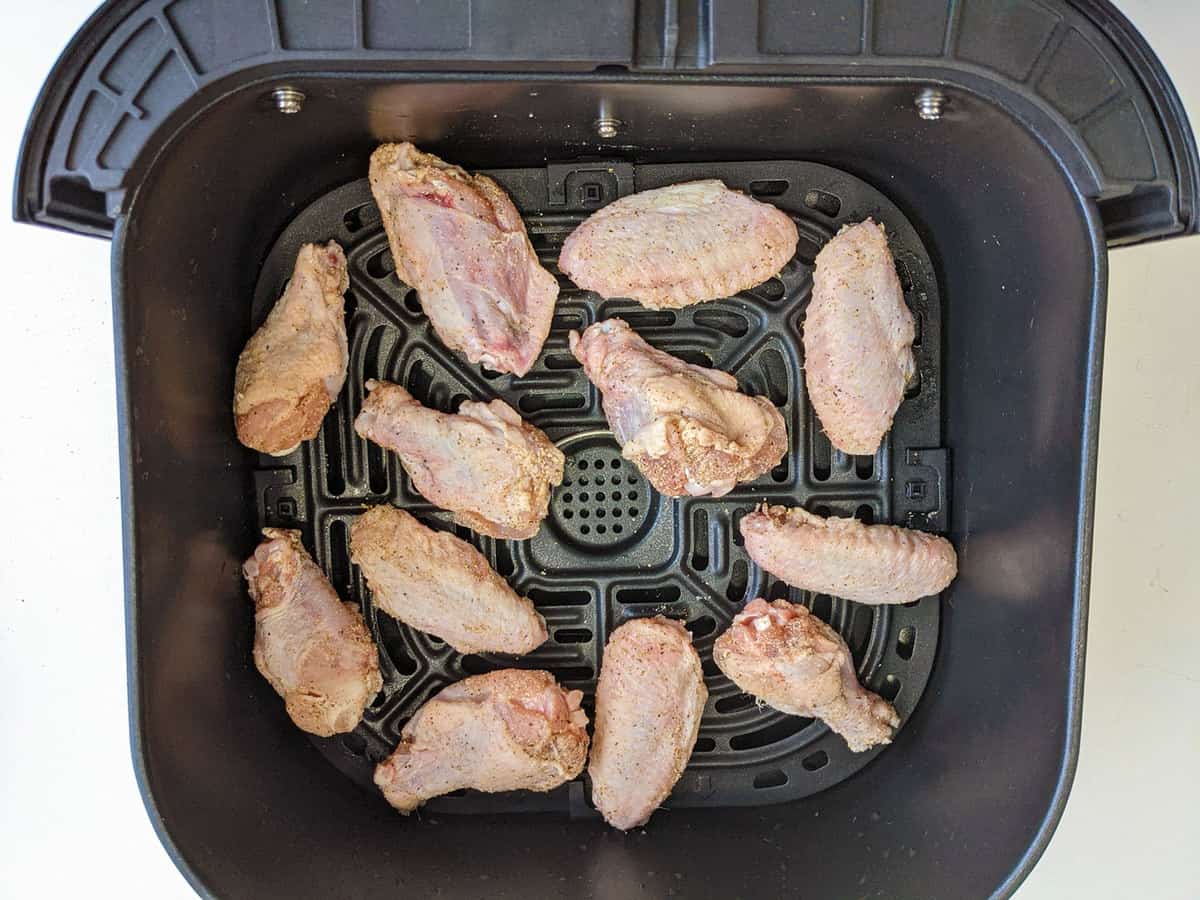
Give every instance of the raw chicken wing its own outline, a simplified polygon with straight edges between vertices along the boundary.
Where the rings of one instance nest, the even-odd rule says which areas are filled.
[[[611,319],[591,325],[582,335],[571,331],[569,346],[590,379],[603,394],[603,409],[624,456],[634,462],[659,492],[671,496],[722,496],[740,482],[752,480],[775,466],[787,450],[786,426],[782,415],[767,399],[739,394],[736,378],[724,372],[693,365],[651,347],[621,319]]]
[[[835,732],[841,735],[853,752],[862,752],[878,744],[889,743],[899,719],[892,705],[859,684],[851,655],[840,635],[804,607],[781,600],[772,603],[756,598],[736,616],[730,628],[715,641],[713,655],[715,663],[739,688],[776,709],[792,715],[821,719]]]
[[[883,227],[870,219],[844,228],[816,256],[812,296],[803,328],[806,386],[812,405],[832,445],[849,454],[874,455],[893,420],[916,368],[911,346],[915,335],[913,316],[907,307]]]
[[[318,434],[323,418],[344,385],[348,361],[343,295],[349,284],[344,253],[335,241],[324,246],[306,244],[299,251],[291,280],[264,322],[244,348],[237,362],[233,410],[238,438],[244,445],[268,454],[285,455]]]
[[[442,342],[452,350],[463,352],[471,363],[482,363],[496,371],[525,375],[533,365],[549,332],[558,290],[557,279],[539,264],[520,217],[511,200],[490,177],[470,174],[406,143],[382,145],[371,155],[369,177],[371,189],[380,210],[399,278],[419,291],[422,307]]]
[[[256,667],[285,701],[287,712],[299,728],[324,737],[353,730],[362,718],[363,710],[382,687],[377,651],[356,605],[342,602],[324,575],[305,550],[298,531],[267,528],[263,532],[265,539],[242,567],[255,608],[256,629],[253,654]]]
[[[433,531],[399,508],[385,505],[374,507],[356,519],[350,529],[352,561],[362,569],[377,607],[414,628],[439,637],[462,654],[486,651],[522,654],[533,650],[548,638],[545,622],[527,598],[520,597],[490,566],[484,556],[470,544],[449,533]]]
[[[890,525],[867,525],[853,518],[822,518],[804,509],[765,505],[742,518],[740,527],[748,554],[760,567],[796,587],[866,604],[905,603],[936,594],[948,586],[957,574],[956,552],[950,542],[940,536]]]
[[[487,403],[463,401],[457,414],[446,414],[423,406],[400,385],[372,380],[366,383],[369,393],[355,422],[356,433],[398,454],[415,487],[429,501],[454,513],[454,520],[482,534],[509,539],[524,539],[533,536],[547,513],[551,487],[563,480],[565,457],[538,428],[524,422],[512,408],[498,399]]]
[[[615,629],[606,644],[597,688],[595,735],[589,763],[593,802],[609,824],[624,831],[644,824],[669,794],[686,767],[696,741],[707,696],[700,661],[686,629],[678,622],[660,616],[632,620]]]
[[[776,274],[793,257],[799,237],[793,219],[778,209],[727,188],[720,180],[704,180],[640,192],[616,201],[594,213],[565,240],[558,265],[577,285],[606,297],[630,297],[651,308],[677,308],[730,295],[757,285]]]
[[[564,691],[546,671],[508,669],[470,677],[447,687],[424,704],[402,730],[400,743],[390,757],[377,766],[373,778],[390,804],[405,815],[430,799],[465,787],[489,793],[522,789],[545,793],[581,774],[588,749],[587,716],[579,707],[582,691]]]

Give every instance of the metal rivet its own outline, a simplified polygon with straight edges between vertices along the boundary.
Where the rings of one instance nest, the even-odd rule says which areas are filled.
[[[917,96],[914,102],[921,120],[934,121],[941,118],[946,99],[944,94],[939,88],[924,88]]]
[[[277,110],[281,113],[288,115],[299,113],[303,106],[306,97],[303,92],[289,86],[275,88],[271,93],[271,97]]]
[[[603,117],[595,120],[594,125],[597,134],[600,138],[607,139],[611,139],[617,136],[623,123],[617,119],[609,117]]]

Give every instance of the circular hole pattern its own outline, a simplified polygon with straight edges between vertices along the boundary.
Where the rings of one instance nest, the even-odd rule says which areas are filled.
[[[576,475],[573,480],[564,479],[563,488],[574,487],[555,496],[554,503],[560,524],[571,537],[584,543],[604,547],[633,534],[648,514],[654,493],[642,489],[646,486],[635,467],[612,449],[592,447],[582,451],[580,457],[571,459],[567,468]],[[622,525],[629,519],[635,520],[640,524]],[[584,490],[594,486],[597,490]]]

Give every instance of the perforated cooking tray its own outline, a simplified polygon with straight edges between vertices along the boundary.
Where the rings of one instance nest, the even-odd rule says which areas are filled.
[[[355,733],[314,742],[339,769],[370,788],[372,765],[394,749],[405,721],[433,693],[464,676],[509,666],[549,669],[566,687],[582,689],[589,718],[606,635],[628,618],[661,614],[686,622],[701,657],[710,695],[692,761],[668,801],[671,806],[751,805],[799,798],[842,781],[876,754],[854,754],[824,724],[759,707],[720,673],[711,660],[712,644],[746,600],[761,596],[802,602],[841,633],[851,648],[862,682],[894,703],[904,722],[927,684],[936,646],[939,614],[937,597],[898,607],[869,607],[789,588],[748,561],[737,521],[762,500],[912,527],[945,530],[946,457],[939,434],[939,301],[929,257],[909,222],[877,191],[843,172],[821,165],[785,162],[637,166],[598,162],[488,172],[510,193],[523,215],[540,260],[553,271],[562,240],[590,211],[630,192],[709,177],[778,205],[795,218],[801,235],[798,253],[777,278],[734,297],[677,311],[651,311],[627,300],[603,300],[560,277],[561,290],[549,339],[535,367],[523,378],[493,373],[445,349],[430,328],[415,291],[400,282],[365,178],[327,194],[302,211],[270,250],[255,291],[255,323],[261,322],[285,285],[301,243],[336,238],[346,249],[351,281],[346,307],[351,359],[347,384],[318,437],[284,459],[262,457],[256,480],[260,524],[299,528],[340,595],[361,604],[380,649],[386,685]],[[720,498],[663,498],[620,453],[603,417],[600,398],[567,348],[567,332],[615,315],[622,317],[653,345],[694,363],[732,372],[745,392],[767,396],[782,410],[791,436],[788,456],[767,475]],[[874,457],[850,457],[831,449],[808,406],[803,387],[801,330],[815,253],[843,225],[871,216],[885,225],[909,306],[916,316],[919,381],[911,387],[888,438]],[[426,405],[453,412],[462,400],[501,398],[550,435],[567,457],[565,482],[554,491],[548,518],[532,540],[516,543],[483,537],[457,525],[415,492],[396,457],[356,436],[352,428],[369,377],[400,382]],[[530,655],[461,654],[375,610],[361,574],[349,561],[348,526],[365,506],[393,502],[433,527],[451,529],[477,546],[520,593],[529,595],[547,620],[551,640]],[[537,810],[592,816],[585,776],[548,794],[460,792],[431,802],[430,809],[453,813]]]

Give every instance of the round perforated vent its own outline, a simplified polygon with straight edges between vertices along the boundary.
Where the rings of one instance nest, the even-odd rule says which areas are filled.
[[[634,539],[648,526],[657,501],[654,490],[633,464],[622,457],[618,445],[607,431],[569,438],[559,446],[567,457],[564,481],[554,494],[551,505],[551,516],[564,541],[589,549],[619,545]]]

